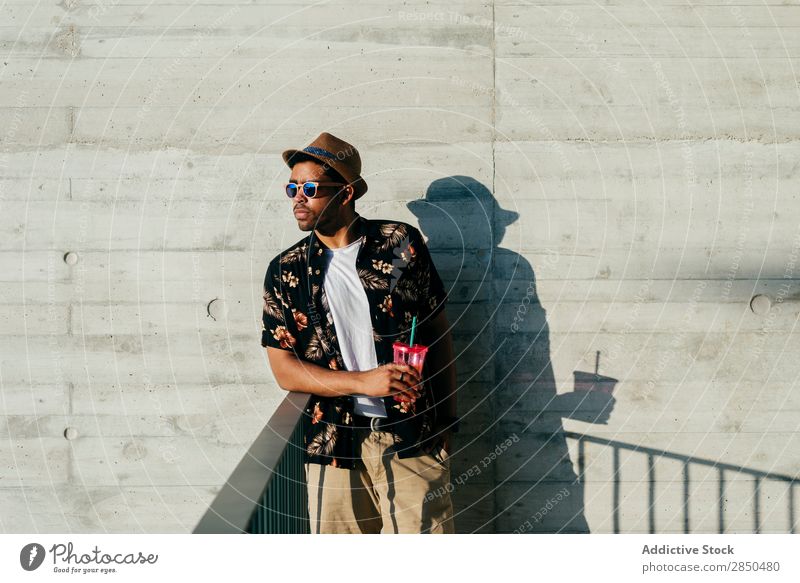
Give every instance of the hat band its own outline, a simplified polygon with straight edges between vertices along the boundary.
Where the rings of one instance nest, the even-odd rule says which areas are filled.
[[[312,154],[319,155],[333,159],[337,158],[330,152],[322,148],[311,146],[303,148],[303,151]]]

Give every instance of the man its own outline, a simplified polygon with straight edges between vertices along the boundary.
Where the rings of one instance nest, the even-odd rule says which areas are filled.
[[[304,455],[309,501],[309,514],[312,533],[450,533],[454,532],[450,488],[450,433],[457,430],[454,360],[449,326],[444,310],[446,292],[419,230],[404,222],[366,219],[355,211],[355,201],[367,192],[357,148],[328,133],[323,133],[304,150],[286,150],[282,157],[292,171],[285,191],[300,229],[311,233],[271,260],[265,278],[262,340],[274,375],[282,389],[311,394],[304,413]],[[417,316],[414,342],[429,347],[422,376],[409,365],[393,363],[393,341],[409,342],[413,317]]]

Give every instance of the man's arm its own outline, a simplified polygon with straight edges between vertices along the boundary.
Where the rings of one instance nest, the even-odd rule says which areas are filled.
[[[426,361],[426,367],[428,374],[428,381],[432,389],[438,418],[456,417],[456,372],[452,336],[444,308],[436,317],[429,321],[424,323],[421,330],[426,341],[430,343]]]
[[[280,387],[288,391],[308,393],[326,397],[335,397],[356,394],[380,397],[397,394],[416,399],[419,395],[415,386],[420,380],[416,371],[412,366],[389,363],[367,371],[350,371],[332,370],[300,359],[291,351],[268,346],[267,353],[271,368]]]
[[[275,377],[280,387],[288,391],[308,393],[326,397],[334,397],[353,394],[358,384],[358,371],[343,371],[333,370],[299,359],[291,352],[270,346],[266,348],[269,362]]]

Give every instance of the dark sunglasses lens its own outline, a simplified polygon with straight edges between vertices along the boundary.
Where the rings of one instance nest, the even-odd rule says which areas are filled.
[[[303,186],[303,192],[306,197],[312,198],[316,195],[317,191],[317,185],[313,183],[305,183]]]
[[[288,197],[293,198],[296,196],[298,189],[296,184],[290,183],[286,185],[286,193]]]

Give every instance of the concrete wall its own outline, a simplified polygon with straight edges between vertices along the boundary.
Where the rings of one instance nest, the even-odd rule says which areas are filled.
[[[797,383],[799,106],[797,3],[722,3],[558,2],[356,3],[255,5],[227,0],[202,5],[186,0],[156,6],[145,0],[33,2],[12,0],[0,8],[3,61],[0,70],[0,196],[3,246],[0,252],[0,530],[7,532],[189,532],[282,397],[259,345],[261,283],[268,259],[302,236],[279,189],[287,174],[278,153],[328,130],[359,146],[370,191],[358,206],[364,216],[393,217],[421,225],[451,295],[449,313],[459,356],[459,409],[466,420],[452,462],[457,529],[464,532],[789,532],[795,525],[799,401]],[[415,214],[405,204],[415,198],[432,202]]]

